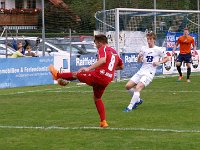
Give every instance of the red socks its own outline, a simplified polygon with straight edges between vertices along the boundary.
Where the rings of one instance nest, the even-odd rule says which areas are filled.
[[[62,78],[68,80],[74,80],[73,76],[74,75],[70,72],[66,73],[58,73],[57,76],[58,78]]]
[[[101,121],[106,120],[105,114],[105,110],[103,102],[100,98],[99,100],[95,101],[95,104],[100,117]],[[68,80],[75,80],[75,78],[73,78],[73,74],[70,72],[66,73],[58,73],[57,76],[58,78],[62,78]]]
[[[103,102],[100,98],[99,100],[96,101],[95,104],[100,117],[101,121],[106,120],[105,114],[105,110]]]

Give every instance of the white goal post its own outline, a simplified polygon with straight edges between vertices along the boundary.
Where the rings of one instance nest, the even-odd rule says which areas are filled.
[[[200,16],[199,18],[200,11],[188,10],[169,10],[153,9],[139,9],[123,8],[115,8],[115,30],[116,34],[115,35],[116,47],[115,47],[118,51],[118,53],[120,48],[119,45],[119,36],[118,36],[120,33],[119,22],[120,22],[119,20],[120,14],[126,14],[134,12],[139,12],[143,13],[141,12],[150,13],[147,15],[154,15],[152,16],[156,17],[156,13],[168,13],[169,17],[170,15],[170,14],[174,16],[180,14],[197,14],[198,20],[198,21],[196,24],[194,21],[194,23],[198,28],[200,25]],[[152,31],[156,32],[156,23],[154,23],[154,30]],[[198,38],[200,34],[199,33],[198,31]],[[156,21],[154,17],[154,22]]]
[[[175,37],[173,42],[171,41],[170,36],[167,36],[168,33],[171,32],[175,34],[182,33],[184,28],[187,27],[190,29],[190,33],[193,34],[197,45],[199,48],[200,38],[200,33],[199,29],[200,23],[200,11],[190,10],[172,10],[150,9],[142,9],[121,8],[117,8],[109,10],[105,10],[105,12],[100,11],[96,12],[95,16],[97,23],[97,27],[96,32],[106,33],[108,35],[113,35],[113,40],[112,46],[117,50],[119,54],[124,48],[126,53],[127,46],[129,51],[131,51],[136,54],[138,49],[137,45],[141,47],[141,44],[146,44],[144,38],[146,37],[140,35],[143,33],[145,34],[148,31],[152,31],[156,33],[158,37],[156,45],[167,48],[167,50],[171,50],[175,43],[176,37]],[[120,73],[118,72],[117,78],[120,79]],[[143,42],[138,44],[138,41]],[[141,34],[137,34],[139,31]],[[129,39],[132,38],[132,40]]]

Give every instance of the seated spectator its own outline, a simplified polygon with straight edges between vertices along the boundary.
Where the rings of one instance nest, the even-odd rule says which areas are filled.
[[[11,58],[25,57],[26,56],[22,54],[22,48],[23,47],[19,48],[16,52],[12,54]]]
[[[27,51],[25,55],[31,57],[37,57],[37,56],[33,51],[32,53],[32,49],[30,45],[29,44],[26,48]]]
[[[26,48],[29,44],[27,40],[25,40],[25,44],[24,47],[21,41],[17,43],[15,39],[14,38],[12,43],[13,47],[16,51],[21,48],[22,48],[22,52],[21,52],[24,56],[25,54],[25,50]]]

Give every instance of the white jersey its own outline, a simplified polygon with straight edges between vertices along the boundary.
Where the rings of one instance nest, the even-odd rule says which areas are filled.
[[[141,49],[140,54],[144,55],[143,56],[143,64],[139,71],[137,72],[141,75],[145,75],[151,78],[153,78],[155,74],[157,66],[153,66],[153,62],[159,62],[161,58],[162,59],[165,55],[165,48],[160,47],[156,46],[155,46],[152,48],[146,47],[148,46],[143,46]]]

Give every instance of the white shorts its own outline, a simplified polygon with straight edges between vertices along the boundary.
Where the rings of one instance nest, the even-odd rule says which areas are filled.
[[[136,73],[130,80],[137,84],[140,82],[142,82],[145,86],[146,87],[148,85],[152,82],[153,78],[143,74]]]

